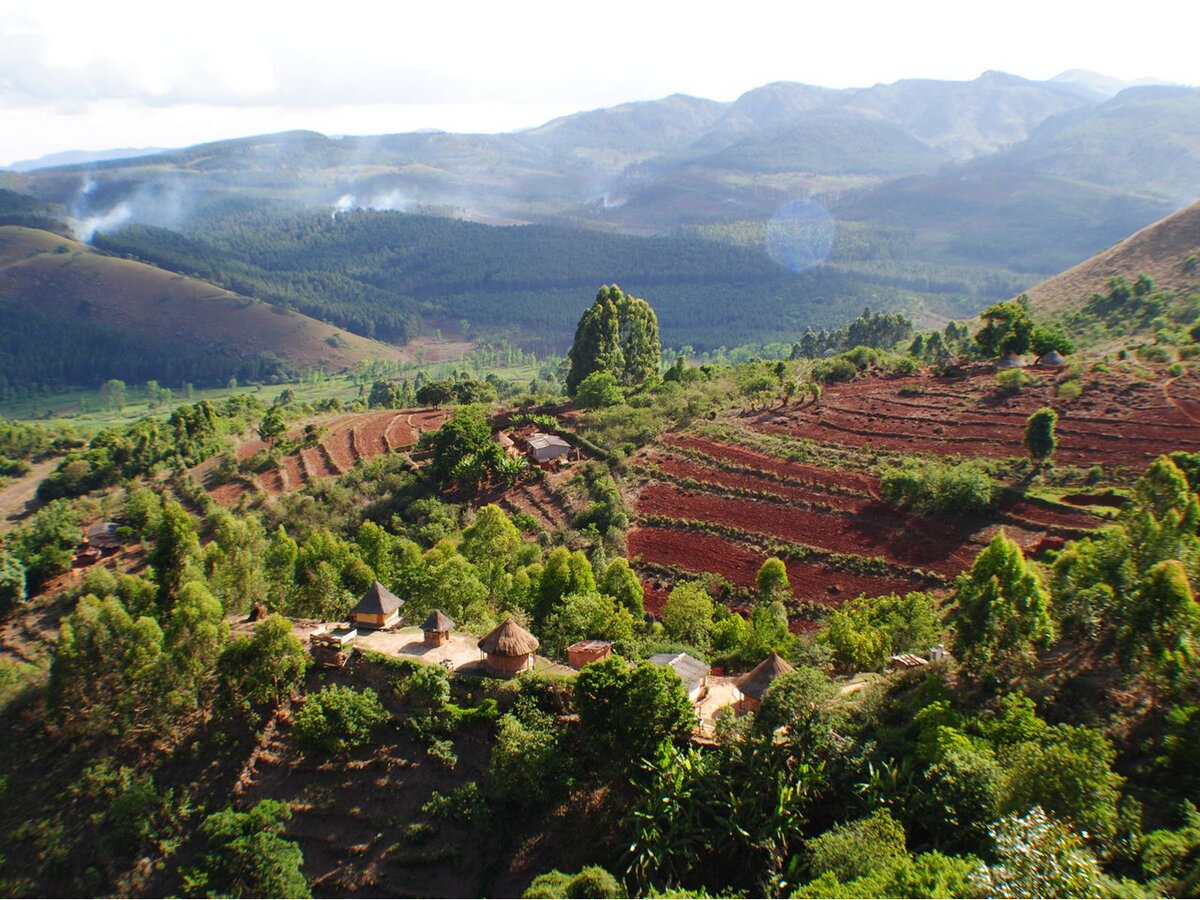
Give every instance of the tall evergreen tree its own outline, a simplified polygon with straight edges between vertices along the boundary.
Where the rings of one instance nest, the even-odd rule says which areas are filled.
[[[626,294],[616,285],[601,287],[594,303],[581,317],[569,355],[570,366],[566,381],[569,392],[573,395],[581,382],[594,372],[609,372],[620,384],[628,386],[639,384],[659,372],[661,349],[657,317],[647,301]]]

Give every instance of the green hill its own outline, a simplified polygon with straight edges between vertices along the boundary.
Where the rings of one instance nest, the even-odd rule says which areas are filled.
[[[296,312],[224,290],[209,283],[135,261],[102,255],[84,244],[44,231],[14,225],[0,227],[0,307],[7,323],[0,339],[0,378],[4,387],[26,384],[91,384],[111,378],[204,384],[222,383],[229,378],[268,378],[308,368],[342,369],[368,358],[397,357],[399,350],[343,331]]]

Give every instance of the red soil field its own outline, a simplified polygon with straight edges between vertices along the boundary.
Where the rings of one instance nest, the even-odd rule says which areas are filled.
[[[440,409],[385,411],[343,415],[320,422],[325,430],[319,446],[304,448],[282,460],[279,467],[261,474],[257,479],[267,493],[277,493],[298,489],[308,477],[329,477],[349,471],[357,461],[370,458],[413,445],[423,432],[439,428],[448,418],[448,412]],[[221,504],[232,505],[246,488],[224,485],[213,490],[213,495]],[[268,446],[256,439],[243,442],[234,450],[238,461],[247,459]],[[302,426],[295,426],[289,433],[290,439],[299,439],[303,431]]]
[[[959,523],[940,522],[939,530],[921,528],[915,520],[878,501],[854,515],[795,508],[781,504],[715,496],[682,490],[659,483],[645,487],[637,499],[636,510],[642,517],[659,516],[680,520],[719,523],[749,532],[838,553],[870,557],[878,555],[897,565],[953,575],[969,567],[978,548],[965,547],[972,535],[952,532]]]
[[[801,463],[782,460],[749,450],[686,434],[664,434],[659,438],[663,443],[684,449],[693,450],[725,462],[759,471],[770,472],[786,480],[821,487],[832,485],[845,490],[870,496],[878,496],[878,480],[870,476],[857,473],[837,471]]]
[[[1041,383],[1013,396],[1000,396],[992,374],[953,378],[918,376],[903,378],[869,378],[829,387],[820,402],[764,412],[752,426],[761,431],[857,447],[868,445],[885,450],[993,457],[1027,455],[1022,443],[1026,418],[1040,406],[1051,406],[1059,412],[1059,447],[1055,461],[1080,465],[1101,464],[1141,468],[1162,452],[1175,449],[1200,450],[1200,423],[1160,384],[1125,380],[1113,375],[1084,375],[1082,396],[1069,402],[1058,396],[1054,377],[1039,375]],[[925,390],[925,394],[902,398],[898,392],[903,388]]]
[[[834,494],[814,488],[803,487],[741,472],[731,472],[689,459],[670,456],[649,456],[646,461],[653,463],[668,481],[688,479],[728,490],[762,492],[789,500],[826,506],[832,505],[844,511],[859,512],[872,505],[874,501],[867,497],[850,497]]]
[[[628,537],[628,551],[631,558],[638,558],[642,563],[677,567],[692,572],[715,572],[739,587],[751,588],[755,586],[757,572],[768,556],[764,553],[717,536],[671,529],[645,527],[632,530]],[[819,563],[794,560],[785,560],[793,595],[798,599],[834,606],[862,594],[876,596],[894,592],[902,593],[922,588],[919,579],[888,578],[844,572]],[[648,596],[645,602],[648,611],[658,615],[669,591],[655,589],[653,600]]]

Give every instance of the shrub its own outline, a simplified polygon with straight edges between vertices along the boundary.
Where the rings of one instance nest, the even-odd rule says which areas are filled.
[[[881,481],[881,490],[885,500],[897,507],[907,507],[921,513],[947,513],[970,514],[981,513],[993,505],[997,491],[995,482],[981,464],[971,461],[956,463],[908,459],[898,468],[884,472]]]
[[[1062,382],[1058,387],[1058,393],[1061,398],[1065,400],[1072,400],[1076,399],[1081,395],[1083,390],[1080,381],[1076,379],[1071,379]]]
[[[374,728],[388,721],[390,717],[380,702],[375,691],[369,689],[359,692],[345,686],[331,685],[306,699],[304,705],[296,715],[294,731],[299,742],[307,748],[329,753],[339,753],[365,744],[370,738]]]
[[[1027,387],[1035,383],[1035,379],[1021,369],[1009,369],[1000,372],[994,377],[1001,391],[1006,394],[1016,394],[1021,392]]]
[[[859,372],[853,362],[843,357],[836,357],[821,362],[812,370],[812,377],[815,382],[828,384],[852,380]]]

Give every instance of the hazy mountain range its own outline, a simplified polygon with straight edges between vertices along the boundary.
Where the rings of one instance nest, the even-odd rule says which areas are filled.
[[[541,350],[563,350],[577,316],[600,284],[616,282],[658,304],[668,342],[708,347],[752,340],[791,340],[808,324],[826,327],[851,318],[864,306],[903,310],[925,324],[971,313],[1059,273],[1200,197],[1200,89],[1158,84],[1127,85],[1093,73],[1069,72],[1040,83],[995,71],[968,82],[912,80],[849,90],[776,82],[724,103],[681,95],[570,115],[524,131],[501,134],[420,133],[332,138],[309,131],[258,136],[142,155],[0,174],[0,186],[38,198],[37,215],[66,217],[78,237],[105,233],[104,249],[205,278],[222,288],[293,307],[367,337],[412,334],[417,320],[470,321],[476,333],[500,333]],[[33,201],[9,196],[7,224],[32,224]],[[492,224],[535,223],[530,228],[486,229],[453,218]],[[120,229],[133,223],[151,227],[123,236]],[[398,211],[439,217],[437,224]]]

